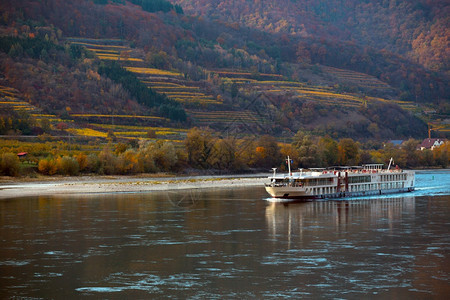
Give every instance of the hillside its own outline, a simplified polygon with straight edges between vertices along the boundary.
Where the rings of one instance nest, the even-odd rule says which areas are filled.
[[[284,35],[277,32],[266,32],[219,20],[188,15],[189,6],[159,6],[155,9],[144,5],[153,1],[75,1],[71,2],[52,0],[31,1],[5,1],[0,4],[2,10],[0,62],[3,114],[12,108],[19,113],[15,118],[28,122],[28,130],[13,124],[0,128],[3,134],[10,132],[29,134],[44,132],[59,134],[56,128],[75,135],[99,138],[115,137],[134,139],[146,137],[182,141],[189,127],[207,126],[223,134],[259,135],[268,134],[289,139],[299,130],[320,136],[328,135],[334,138],[381,139],[424,137],[427,133],[427,118],[419,117],[422,111],[433,109],[445,116],[448,112],[448,82],[442,73],[432,73],[398,55],[336,40],[303,39],[299,34]],[[47,117],[53,131],[43,126]]]
[[[411,0],[385,1],[333,0],[303,0],[261,1],[176,0],[172,2],[180,4],[187,13],[220,20],[274,33],[283,33],[304,38],[334,40],[355,43],[361,46],[368,46],[402,55],[411,60],[433,70],[447,72],[449,68],[448,39],[450,35],[449,20],[450,7],[448,1]]]

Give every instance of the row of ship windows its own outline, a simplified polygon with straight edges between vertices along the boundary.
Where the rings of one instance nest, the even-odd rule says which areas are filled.
[[[350,185],[349,188],[349,192],[369,191],[381,189],[382,190],[391,189],[404,188],[405,186],[404,182],[393,182],[391,183],[374,184],[354,185]],[[306,192],[312,194],[310,195],[332,194],[337,192],[337,188],[335,187],[324,187],[322,188],[308,188],[307,187]]]
[[[404,188],[404,182],[392,182],[390,183],[373,184],[359,185],[349,186],[349,190],[350,192],[361,191],[367,191],[381,189],[381,190],[388,189]]]
[[[386,175],[381,175],[381,181],[393,181],[406,180],[407,178],[407,174],[388,174]]]
[[[331,194],[333,194],[337,192],[337,188],[335,187],[325,187],[323,188],[308,188],[306,189],[306,193],[308,193],[312,195]]]

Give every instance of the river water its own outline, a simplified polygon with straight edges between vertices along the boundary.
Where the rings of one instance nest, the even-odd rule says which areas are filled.
[[[312,299],[323,298],[353,299],[358,298],[425,298],[446,299],[450,293],[450,171],[416,172],[416,192],[392,196],[317,201],[286,204],[269,202],[263,187],[165,192],[138,194],[110,194],[83,196],[45,196],[0,200],[0,299],[59,299],[63,298],[128,299],[168,298],[181,299],[240,299],[263,298],[267,299],[296,298]]]

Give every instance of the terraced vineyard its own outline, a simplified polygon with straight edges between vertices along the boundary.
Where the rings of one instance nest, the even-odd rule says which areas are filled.
[[[128,45],[127,41],[116,39],[98,39],[76,38],[68,38],[68,40],[71,44],[83,46],[90,51],[96,54],[97,57],[103,60],[113,60],[127,62],[143,62],[143,59],[139,57],[132,57],[136,55],[136,54]]]
[[[119,138],[135,139],[138,138],[148,138],[151,131],[155,139],[160,139],[181,142],[185,137],[187,130],[185,129],[162,127],[168,121],[164,118],[153,116],[117,115],[87,114],[70,114],[72,120],[63,120],[55,115],[42,113],[40,109],[21,99],[20,92],[12,88],[4,86],[0,86],[0,108],[4,108],[6,111],[11,110],[27,112],[38,122],[44,119],[50,121],[50,125],[55,129],[59,123],[65,123],[68,128],[64,130],[72,135],[87,138],[107,138],[109,132]],[[118,125],[114,125],[109,123],[126,123],[126,119],[134,124],[137,122],[145,125],[140,126]],[[145,124],[153,124],[156,126],[146,126]],[[65,135],[61,130],[58,134]],[[102,123],[94,123],[99,121]]]
[[[138,138],[147,138],[149,130],[153,130],[158,137],[165,139],[169,136],[172,140],[179,140],[183,138],[179,133],[178,135],[179,129],[171,129],[167,128],[164,132],[160,129],[156,130],[158,128],[163,128],[169,121],[164,118],[156,116],[130,115],[115,115],[93,114],[71,114],[71,116],[77,124],[85,124],[75,126],[68,131],[75,135],[90,137],[99,137],[106,138],[109,132],[119,138],[135,139]]]
[[[183,74],[177,72],[147,67],[143,59],[143,54],[136,50],[131,49],[126,41],[110,39],[92,39],[70,38],[69,41],[73,44],[80,45],[95,53],[98,58],[102,60],[113,60],[118,61],[129,71],[135,73],[140,80],[148,86],[153,88],[158,92],[164,94],[174,100],[184,104],[195,104],[204,107],[210,105],[221,105],[222,101],[218,100],[215,96],[203,90],[200,83],[195,86],[191,86],[197,84],[189,80],[185,80]]]
[[[118,137],[130,139],[142,138],[146,138],[162,140],[166,140],[174,142],[181,142],[186,137],[187,129],[165,127],[149,126],[118,125],[98,124],[90,124],[93,126],[100,128],[104,131],[111,131]],[[152,134],[155,137],[151,137]]]
[[[149,126],[123,125],[118,125],[95,123],[89,123],[89,127],[77,128],[72,128],[68,129],[69,132],[78,136],[107,138],[109,133],[113,134],[116,138],[137,139],[145,138],[148,139],[154,139],[170,141],[178,143],[183,141],[186,135],[187,129],[182,129],[165,127]]]
[[[151,120],[156,122],[159,121],[165,121],[166,119],[161,117],[155,116],[149,116],[129,115],[115,115],[95,114],[71,114],[70,116],[73,118],[80,118],[88,121],[91,119],[105,119],[110,120],[114,118],[117,120],[124,119],[135,119],[139,120],[140,119],[147,120]]]
[[[136,73],[142,82],[156,91],[163,94],[172,99],[185,105],[195,105],[206,108],[210,105],[223,105],[222,101],[218,100],[214,95],[205,91],[202,83],[183,79],[182,75],[178,73],[149,68],[127,68],[128,70]]]
[[[239,80],[255,80],[257,79],[262,80],[266,80],[270,79],[275,80],[283,80],[284,76],[277,74],[272,74],[260,73],[256,72],[254,73],[242,71],[230,70],[224,69],[220,69],[222,70],[208,70],[208,73],[212,74],[216,74],[221,77],[223,78],[227,78]]]
[[[331,67],[323,66],[322,68],[325,72],[334,76],[342,80],[343,78],[347,82],[352,83],[360,87],[364,87],[369,89],[388,90],[392,90],[392,88],[387,84],[372,76],[366,74],[348,70],[339,69]]]
[[[190,111],[190,113],[197,123],[204,125],[216,124],[227,125],[233,125],[240,126],[244,124],[250,125],[255,124],[263,124],[265,121],[264,117],[260,116],[256,113],[252,111],[248,110],[242,111],[212,111],[204,112],[194,111]]]
[[[38,108],[21,99],[20,97],[20,93],[16,90],[12,88],[4,86],[0,86],[0,107],[17,111],[25,111],[32,114],[37,114],[40,112]]]
[[[300,82],[286,81],[280,76],[275,74],[260,74],[266,78],[271,78],[271,80],[261,80],[255,79],[256,75],[248,72],[226,72],[210,71],[222,76],[223,80],[228,80],[244,89],[252,89],[274,94],[283,95],[289,94],[291,97],[303,100],[315,101],[325,105],[345,107],[359,107],[373,101],[377,101],[395,103],[407,110],[416,110],[417,108],[413,102],[407,101],[393,100],[376,97],[361,96],[357,94],[337,92],[335,88],[327,86],[315,86]],[[343,77],[346,81],[351,80],[358,84],[375,89],[383,89],[390,90],[390,86],[374,77],[361,73],[328,67],[322,67],[328,72],[334,76],[342,79]]]
[[[232,124],[263,124],[267,122],[263,113],[249,109],[241,111],[236,111],[229,105],[224,105],[221,95],[213,94],[205,82],[186,79],[183,73],[171,70],[163,70],[149,67],[144,61],[144,54],[130,47],[126,41],[102,39],[97,40],[72,38],[69,42],[81,45],[93,52],[102,60],[117,60],[129,71],[134,73],[145,85],[184,105],[194,125],[217,127],[223,128]],[[365,96],[355,93],[343,93],[337,86],[323,85],[316,85],[293,81],[287,81],[285,77],[277,74],[268,74],[239,70],[222,69],[218,70],[205,70],[208,78],[219,77],[223,83],[235,85],[242,93],[256,93],[281,97],[287,97],[293,101],[312,101],[327,106],[357,108],[373,102],[384,102],[395,103],[407,110],[416,111],[417,107],[411,102],[387,99],[380,97]],[[73,130],[73,134],[81,134],[93,136],[102,136],[109,130],[113,131],[115,135],[130,138],[137,138],[146,136],[150,128],[164,127],[168,121],[154,116],[135,116],[89,115],[71,115],[76,120],[97,124],[100,133],[79,129]],[[392,91],[390,86],[374,77],[361,73],[329,67],[321,66],[321,72],[330,78],[330,82],[342,82],[371,90]],[[137,121],[144,129],[117,127],[118,126],[130,126]],[[178,133],[168,135],[169,138],[180,137]],[[107,124],[112,127],[106,129]]]
[[[51,123],[49,124],[55,125],[63,120],[55,115],[51,114],[44,114],[40,109],[33,105],[23,100],[21,96],[20,92],[10,87],[0,86],[0,108],[4,108],[6,111],[11,110],[19,112],[26,112],[37,121],[39,122],[43,119],[47,119]]]

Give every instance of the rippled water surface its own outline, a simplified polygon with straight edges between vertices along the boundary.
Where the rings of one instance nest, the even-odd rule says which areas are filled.
[[[18,198],[0,201],[0,299],[11,299],[20,297],[49,298],[100,298],[104,299],[133,298],[231,299],[240,298],[368,298],[446,298],[450,292],[450,171],[445,171],[417,172],[417,190],[413,193],[380,198],[373,197],[285,204],[267,202],[264,188],[249,188],[163,192],[140,194],[110,194],[87,196],[66,196]]]

